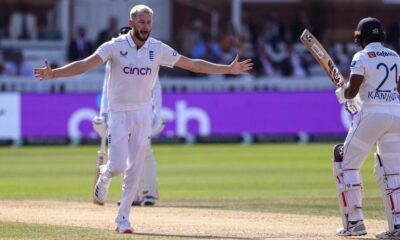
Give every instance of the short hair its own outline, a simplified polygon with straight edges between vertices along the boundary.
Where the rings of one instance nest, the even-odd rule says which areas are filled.
[[[122,27],[121,29],[120,27],[119,35],[123,35],[126,34],[130,31],[131,27]]]
[[[140,5],[136,5],[131,9],[130,14],[131,19],[135,19],[137,14],[138,13],[143,12],[148,13],[152,15],[153,15],[153,10],[149,7],[145,5],[141,4]]]

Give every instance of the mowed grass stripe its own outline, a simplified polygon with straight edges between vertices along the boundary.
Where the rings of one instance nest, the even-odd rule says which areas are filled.
[[[337,214],[337,200],[332,168],[331,151],[333,144],[310,144],[306,145],[289,144],[244,145],[179,145],[173,146],[159,145],[153,146],[158,166],[158,176],[160,199],[159,204],[174,205],[189,202],[191,206],[201,205],[206,202],[208,207],[269,211],[310,212],[314,213],[313,203],[317,203],[314,209],[334,209],[321,214]],[[94,168],[97,150],[96,146],[66,147],[40,147],[0,148],[0,199],[39,199],[91,201]],[[373,177],[373,164],[371,154],[363,167],[362,173],[365,189],[365,198],[364,207],[374,209],[373,216],[380,216],[381,206],[380,193]],[[109,202],[116,202],[120,196],[120,178],[114,178],[110,191]]]
[[[75,240],[87,239],[106,240],[131,239],[177,239],[174,237],[160,236],[144,234],[126,235],[118,234],[108,229],[99,229],[83,227],[75,227],[63,226],[40,224],[32,224],[17,222],[4,222],[0,221],[0,240],[58,240],[62,239]],[[179,239],[190,239],[188,238],[180,237]]]

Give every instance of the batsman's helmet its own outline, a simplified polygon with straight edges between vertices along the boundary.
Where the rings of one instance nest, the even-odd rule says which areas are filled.
[[[129,32],[131,28],[129,27],[122,27],[121,29],[120,27],[119,35],[123,35],[128,33]]]
[[[361,43],[366,42],[366,43],[377,42],[383,42],[385,38],[385,34],[381,23],[378,19],[370,17],[366,17],[368,18],[363,18],[358,24],[356,31],[354,33],[355,38],[355,42],[361,46]]]

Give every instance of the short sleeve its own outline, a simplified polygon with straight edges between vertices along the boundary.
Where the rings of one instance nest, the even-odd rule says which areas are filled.
[[[179,53],[169,46],[163,43],[161,44],[160,55],[160,65],[172,68],[180,58],[181,56]]]
[[[351,72],[351,74],[361,75],[364,76],[365,70],[364,71],[364,66],[362,62],[362,57],[361,52],[357,52],[353,57],[350,68]]]
[[[105,61],[106,62],[111,59],[112,55],[113,45],[111,41],[109,41],[98,47],[98,48],[95,52],[95,54],[99,55],[102,59],[104,64]]]

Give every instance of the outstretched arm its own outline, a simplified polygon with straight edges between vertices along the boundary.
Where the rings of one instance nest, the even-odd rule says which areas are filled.
[[[40,78],[42,80],[48,80],[54,78],[58,78],[74,76],[91,70],[104,63],[100,56],[96,54],[92,54],[92,55],[82,60],[76,61],[68,64],[62,67],[56,69],[52,69],[49,64],[47,60],[45,60],[45,68],[34,68],[34,74],[36,78]]]
[[[239,57],[237,54],[233,62],[229,65],[217,64],[209,62],[204,60],[198,59],[192,59],[182,56],[180,58],[175,65],[175,66],[194,72],[198,73],[215,74],[229,74],[238,75],[243,74],[252,69],[253,64],[250,58],[240,62],[238,61]]]

